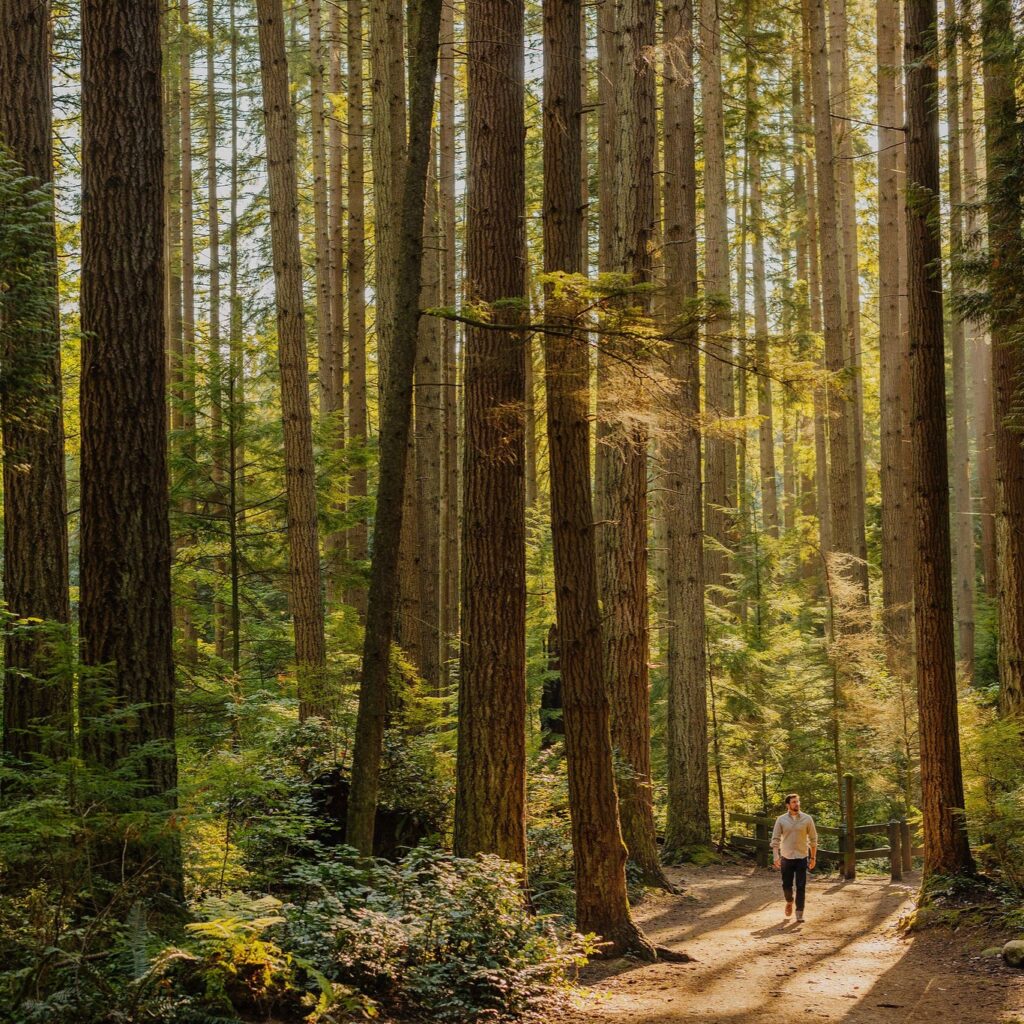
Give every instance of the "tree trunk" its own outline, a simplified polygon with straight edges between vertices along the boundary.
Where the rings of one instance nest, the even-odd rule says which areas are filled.
[[[988,224],[990,258],[989,290],[993,303],[991,313],[996,521],[1000,709],[1007,717],[1024,712],[1024,448],[1019,429],[1019,388],[1024,372],[1024,359],[1018,337],[1021,306],[1020,237],[1022,200],[1019,173],[1022,154],[1016,117],[1015,76],[1015,37],[1010,0],[986,0],[982,7],[981,28],[984,67]]]
[[[300,716],[328,716],[331,709],[325,686],[325,647],[323,597],[321,589],[315,475],[309,395],[296,170],[296,128],[291,104],[281,0],[258,0],[257,9],[270,195],[270,224],[275,278],[288,529],[290,595],[299,686]]]
[[[228,435],[227,440],[227,510],[229,534],[231,661],[232,671],[237,679],[241,671],[240,529],[243,522],[245,449],[242,439],[245,417],[245,396],[242,309],[239,287],[239,192],[238,41],[235,0],[230,2],[231,67],[231,150],[229,290],[230,328],[227,410]]]
[[[395,269],[395,315],[390,370],[384,396],[380,437],[380,475],[374,523],[374,556],[372,562],[348,812],[346,841],[366,856],[372,853],[382,745],[387,707],[390,650],[394,632],[399,583],[399,543],[402,535],[408,447],[411,427],[423,252],[423,226],[442,0],[417,0],[410,10],[409,91],[409,141],[401,201],[399,261]]]
[[[727,549],[731,539],[731,518],[736,500],[736,444],[730,435],[732,425],[721,422],[734,416],[734,384],[728,335],[731,313],[725,148],[719,7],[717,0],[700,0],[700,81],[703,111],[705,259],[704,289],[707,312],[705,375],[705,409],[709,427],[705,440],[705,531],[712,543],[706,554],[706,582],[716,589],[724,584],[728,565]]]
[[[221,347],[221,243],[218,180],[218,120],[215,55],[217,26],[215,16],[214,0],[207,0],[206,22],[207,28],[206,58],[207,70],[206,94],[207,148],[207,179],[209,222],[209,375],[212,470],[211,475],[213,507],[212,513],[220,530],[226,525],[225,480],[225,458],[223,428],[223,371]],[[226,567],[223,557],[218,555],[214,562],[216,572],[215,593],[213,605],[214,643],[216,657],[225,658],[227,637],[230,631],[226,607],[222,597],[221,582]]]
[[[852,510],[853,482],[851,476],[850,406],[852,399],[846,376],[847,345],[843,301],[843,291],[839,262],[831,255],[840,252],[832,128],[830,122],[828,60],[823,0],[805,0],[804,11],[808,21],[811,51],[811,80],[814,117],[818,227],[826,367],[831,377],[827,399],[829,408],[836,411],[829,416],[829,485],[831,508],[832,555],[837,557],[838,572],[853,587],[860,587],[860,576]]]
[[[603,683],[602,644],[590,486],[589,399],[589,354],[585,335],[575,329],[576,303],[549,286],[546,290],[546,318],[550,327],[544,338],[547,385],[548,432],[551,468],[551,503],[559,645],[576,878],[576,928],[600,934],[612,954],[632,949],[653,953],[631,918],[626,891],[626,851],[619,828],[610,732],[610,709]],[[580,5],[573,0],[547,0],[544,9],[544,272],[581,274],[583,261],[579,220],[582,213],[580,171]]]
[[[697,293],[696,192],[693,53],[693,0],[668,0],[663,11],[665,66],[664,101],[664,135],[665,311],[671,336],[671,372],[674,414],[665,448],[665,475],[668,560],[668,769],[667,818],[664,851],[666,859],[684,859],[692,848],[710,842],[707,736],[705,634],[700,414],[700,352],[695,305]]]
[[[462,856],[488,851],[518,863],[525,864],[525,452],[524,437],[525,375],[523,335],[512,328],[523,322],[525,275],[525,180],[523,86],[523,0],[482,0],[467,7],[468,157],[469,179],[465,298],[471,304],[491,304],[488,318],[498,329],[471,327],[466,331],[464,380],[465,438],[463,534],[462,631],[454,851]]]
[[[899,154],[905,142],[897,100],[897,79],[900,73],[898,46],[899,30],[899,8],[895,0],[878,0],[876,18],[878,86],[878,191],[879,257],[880,447],[882,614],[888,668],[893,675],[908,675],[910,668],[910,620],[913,584],[905,565],[909,518],[905,502],[904,413],[902,403],[905,363],[904,326],[901,322],[900,299],[901,276]]]
[[[854,567],[864,603],[868,596],[868,572],[865,527],[865,472],[863,450],[864,414],[860,314],[860,289],[857,217],[852,123],[850,119],[850,82],[848,64],[847,0],[830,0],[828,24],[829,32],[830,105],[834,140],[836,198],[840,221],[845,327],[847,348],[846,361],[851,381],[848,389],[849,401],[842,406],[840,414],[845,416],[849,447],[851,496],[850,501],[852,551],[858,559]]]
[[[328,21],[328,89],[331,99],[328,105],[327,161],[329,209],[328,216],[328,278],[331,306],[331,335],[329,341],[333,371],[332,383],[334,391],[329,404],[336,420],[329,432],[330,443],[343,453],[346,449],[345,396],[345,272],[344,263],[345,211],[343,190],[345,177],[342,120],[337,98],[344,93],[341,62],[342,35],[340,3],[335,2],[330,5]],[[331,533],[325,542],[325,561],[334,563],[333,570],[328,570],[325,588],[327,605],[334,608],[344,599],[343,574],[348,571],[346,540],[345,534],[340,530]],[[340,501],[334,509],[339,515],[346,512],[345,501]]]
[[[762,192],[761,147],[756,75],[752,66],[747,74],[746,137],[751,226],[753,235],[752,264],[754,307],[754,361],[756,377],[759,430],[759,460],[763,521],[766,532],[776,539],[779,535],[779,518],[774,437],[774,428],[765,257],[765,222]],[[752,54],[756,43],[753,37],[752,3],[748,1],[748,54]],[[752,65],[753,57],[748,55],[748,60]]]
[[[995,490],[992,446],[994,429],[992,406],[991,367],[991,348],[985,327],[969,319],[965,325],[967,332],[967,344],[971,359],[971,396],[974,414],[975,456],[978,468],[978,511],[981,529],[981,563],[986,594],[995,599],[997,577],[995,539]],[[960,18],[963,164],[963,182],[965,201],[965,241],[970,248],[976,248],[980,230],[978,208],[980,197],[974,88],[976,55],[973,40],[972,15],[969,4],[965,0]]]
[[[923,876],[974,873],[963,810],[964,799],[959,746],[951,574],[940,219],[939,134],[937,66],[937,5],[935,0],[905,0],[905,52],[907,119],[907,201],[910,362],[911,369],[914,512],[914,586],[923,827],[925,851]]]
[[[446,317],[441,323],[444,366],[443,407],[444,451],[444,485],[442,491],[442,546],[443,550],[442,609],[442,679],[447,685],[450,661],[457,653],[457,637],[459,629],[459,483],[458,372],[455,323]],[[439,167],[438,176],[441,243],[441,303],[448,309],[456,305],[456,244],[455,69],[454,0],[445,0],[442,11],[441,46],[439,57]]]
[[[363,508],[368,491],[366,448],[368,438],[366,332],[365,183],[365,147],[362,0],[347,0],[348,15],[346,41],[348,131],[347,136],[347,175],[348,197],[347,235],[348,359],[348,434],[353,450],[348,490],[355,510],[347,538],[348,555],[355,567],[363,567],[368,557],[368,536],[366,514]],[[345,602],[366,616],[366,589],[360,582],[349,587]]]
[[[609,424],[604,489],[611,517],[600,533],[602,550],[600,588],[605,633],[604,670],[611,707],[611,734],[626,769],[619,781],[621,827],[631,859],[637,864],[648,884],[668,886],[659,862],[652,803],[648,668],[649,622],[647,583],[647,430],[635,410],[627,408]],[[655,12],[652,0],[623,0],[618,9],[619,55],[615,99],[617,127],[615,160],[621,179],[617,192],[612,257],[614,268],[636,285],[649,285],[652,279],[651,252],[654,228],[654,155],[656,143],[655,68],[653,63]],[[645,358],[626,342],[608,338],[601,341],[613,357],[609,375],[617,406],[628,392],[629,361]],[[625,311],[645,318],[651,310],[647,292],[624,298]],[[566,94],[562,108],[578,121],[577,101]],[[575,54],[578,43],[564,44]]]
[[[42,752],[58,758],[68,752],[72,726],[72,680],[60,667],[59,645],[67,639],[70,616],[58,282],[54,213],[50,199],[46,217],[39,219],[27,244],[32,258],[45,270],[40,279],[31,282],[30,308],[40,307],[39,316],[22,316],[16,285],[0,299],[0,337],[7,381],[0,405],[3,447],[4,557],[3,589],[7,612],[20,619],[42,619],[58,627],[50,636],[45,628],[5,628],[3,703],[3,752],[20,762]],[[49,0],[10,0],[0,17],[0,135],[20,175],[25,175],[33,188],[47,186],[53,179],[51,51],[51,12]],[[23,372],[26,393],[19,393]]]
[[[420,492],[415,527],[419,558],[418,562],[420,651],[420,666],[422,678],[431,694],[441,695],[441,501],[443,482],[442,390],[443,360],[441,322],[437,317],[425,317],[420,320],[415,394],[416,476]],[[435,308],[441,304],[439,217],[436,165],[432,148],[424,221],[424,249],[421,300],[421,308]]]
[[[181,220],[182,337],[181,358],[181,434],[179,445],[183,467],[175,484],[180,493],[180,518],[176,539],[176,556],[180,558],[180,551],[190,551],[196,544],[194,521],[196,506],[194,492],[197,479],[193,469],[196,465],[196,367],[194,185],[192,165],[191,65],[192,43],[189,0],[180,0],[179,87],[181,182],[180,212]],[[188,666],[196,664],[198,638],[194,619],[195,587],[188,583],[175,607],[179,625],[183,659]]]
[[[954,587],[959,657],[970,679],[974,672],[974,637],[975,558],[968,429],[968,394],[965,320],[954,312],[949,323],[953,394],[953,455],[951,469],[953,496],[953,533],[955,576]],[[960,89],[956,39],[957,10],[955,0],[945,0],[946,109],[949,201],[950,287],[952,302],[956,301],[963,289],[960,274],[956,267],[964,246],[962,203],[963,197],[960,151]]]
[[[171,814],[176,806],[176,766],[168,514],[166,372],[164,345],[163,196],[160,4],[135,0],[86,0],[82,6],[82,279],[80,628],[83,664],[98,669],[81,675],[79,689],[83,755],[90,762],[114,769],[131,757],[146,803],[155,799]],[[178,897],[182,887],[180,852],[176,829],[139,842],[128,858],[132,871],[152,862],[163,890]],[[125,864],[123,848],[116,842],[102,871],[119,879]],[[129,718],[117,713],[134,707]],[[103,679],[98,667],[110,666]]]

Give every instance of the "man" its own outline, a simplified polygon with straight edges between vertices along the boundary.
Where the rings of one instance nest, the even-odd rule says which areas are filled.
[[[778,817],[774,826],[771,843],[774,853],[774,868],[782,872],[782,884],[786,902],[785,917],[792,916],[794,905],[793,885],[796,881],[796,922],[801,923],[804,919],[806,872],[814,869],[816,863],[817,835],[812,816],[801,812],[799,794],[793,793],[786,796],[785,801],[787,811]]]

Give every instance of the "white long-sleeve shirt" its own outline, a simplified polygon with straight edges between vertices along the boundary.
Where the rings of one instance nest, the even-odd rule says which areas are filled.
[[[771,844],[776,856],[781,856],[791,860],[807,857],[811,846],[817,847],[817,833],[812,817],[808,814],[801,812],[794,816],[787,811],[778,817],[774,825]]]

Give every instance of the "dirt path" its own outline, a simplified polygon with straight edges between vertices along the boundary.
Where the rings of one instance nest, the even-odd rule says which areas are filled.
[[[583,979],[587,994],[582,1006],[559,1019],[559,1023],[673,1024],[700,1020],[704,1024],[755,1024],[799,1020],[848,1024],[1024,1024],[1024,972],[1008,970],[999,958],[979,957],[993,937],[960,937],[933,930],[903,941],[896,932],[896,921],[910,906],[914,883],[897,885],[874,876],[843,883],[834,875],[809,880],[806,923],[785,922],[778,874],[741,865],[677,871],[672,877],[686,887],[687,897],[659,897],[638,908],[637,917],[654,940],[692,955],[696,963],[644,965],[628,960],[588,967]]]

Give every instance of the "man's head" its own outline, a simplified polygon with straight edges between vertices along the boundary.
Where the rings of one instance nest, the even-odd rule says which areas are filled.
[[[785,802],[787,809],[790,813],[798,813],[800,810],[800,796],[796,793],[791,793],[785,797]]]

